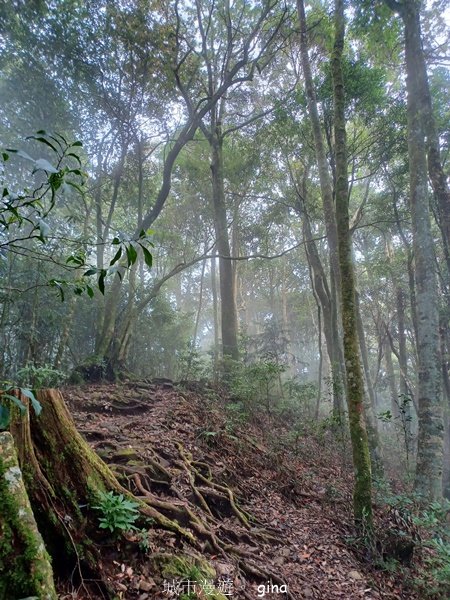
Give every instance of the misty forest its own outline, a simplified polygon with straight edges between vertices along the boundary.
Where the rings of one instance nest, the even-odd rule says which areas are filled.
[[[441,0],[1,0],[0,15],[0,600],[321,599],[412,600],[450,599],[450,6]]]

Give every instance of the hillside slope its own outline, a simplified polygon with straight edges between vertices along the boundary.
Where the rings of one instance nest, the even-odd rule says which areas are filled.
[[[349,453],[328,434],[313,437],[306,435],[293,440],[282,426],[268,417],[257,423],[237,423],[224,416],[223,402],[211,389],[193,385],[178,389],[168,382],[130,382],[118,385],[101,384],[67,388],[62,391],[79,429],[95,450],[122,476],[135,494],[146,499],[193,534],[198,542],[196,548],[176,533],[151,528],[139,550],[136,537],[130,534],[128,542],[105,544],[103,569],[120,598],[141,600],[181,597],[181,588],[170,587],[176,576],[161,577],[154,568],[154,558],[161,554],[203,555],[215,568],[223,595],[237,599],[274,598],[317,599],[415,599],[411,590],[404,590],[393,576],[369,566],[370,562],[353,550],[347,539],[352,536],[351,486],[352,482]],[[195,572],[183,572],[178,573],[193,583]],[[61,598],[69,598],[70,586],[61,591]],[[205,592],[197,590],[199,598],[206,598]]]

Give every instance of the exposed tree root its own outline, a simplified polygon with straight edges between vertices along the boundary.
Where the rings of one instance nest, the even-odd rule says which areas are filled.
[[[75,567],[83,578],[83,569],[89,568],[90,578],[102,581],[102,574],[99,568],[98,540],[97,515],[90,508],[98,503],[100,492],[112,490],[138,502],[141,515],[152,520],[154,527],[173,532],[196,552],[216,554],[237,565],[252,578],[262,582],[269,580],[279,581],[275,575],[253,564],[251,550],[245,550],[261,542],[282,543],[268,531],[255,526],[256,521],[238,505],[232,490],[226,485],[216,482],[209,463],[194,458],[180,443],[175,444],[179,455],[160,457],[155,451],[147,448],[144,460],[132,448],[127,461],[127,452],[122,452],[117,444],[104,443],[112,447],[111,457],[113,464],[107,466],[77,431],[60,392],[55,390],[43,390],[36,395],[44,408],[40,417],[28,416],[14,421],[12,428],[29,495],[39,526],[57,571],[62,565],[58,564],[59,556],[70,570]],[[102,593],[108,598],[114,591],[103,581]],[[233,527],[223,522],[224,516],[233,518],[237,526]],[[155,494],[155,488],[164,491],[169,497],[163,498]],[[72,552],[72,564],[67,565],[67,550]],[[89,435],[96,435],[91,429]]]
[[[219,497],[223,500],[227,495],[229,503],[234,514],[237,518],[247,529],[251,528],[249,523],[250,515],[245,514],[236,504],[232,490],[229,487],[218,484],[201,474],[199,470],[195,466],[191,455],[184,450],[183,446],[179,443],[176,443],[177,447],[181,457],[188,471],[193,474],[208,487],[211,488],[210,496],[216,494],[216,498]],[[197,487],[195,492],[200,495],[202,494]],[[202,495],[203,502],[207,503]],[[195,487],[193,482],[192,486]]]
[[[149,504],[159,510],[182,522],[186,526],[191,528],[202,540],[206,540],[214,551],[229,559],[235,557],[238,561],[239,567],[251,577],[264,582],[270,580],[282,586],[284,582],[273,573],[256,566],[251,560],[253,554],[238,547],[236,543],[241,543],[253,545],[261,538],[270,541],[280,543],[280,540],[266,532],[252,530],[238,531],[226,527],[216,520],[206,500],[226,502],[232,507],[233,505],[230,501],[230,494],[237,511],[231,510],[236,518],[242,511],[236,507],[232,492],[225,494],[226,486],[214,483],[211,478],[199,477],[203,483],[208,482],[208,487],[195,486],[195,476],[199,475],[198,470],[193,466],[194,462],[186,451],[182,448],[181,443],[176,445],[183,460],[182,466],[187,474],[194,497],[206,514],[202,521],[185,503],[179,504],[172,502],[163,501],[155,497],[149,490],[145,488],[138,473],[133,474],[133,482]],[[212,531],[208,521],[218,525],[216,530],[222,534],[220,537]],[[227,542],[221,538],[231,539],[234,543]],[[288,598],[294,598],[288,592]]]
[[[222,554],[223,552],[221,545],[214,533],[196,516],[190,508],[183,504],[178,505],[174,502],[169,502],[163,501],[157,498],[150,492],[144,488],[140,479],[139,475],[135,474],[133,478],[137,488],[144,496],[145,500],[149,506],[158,510],[165,512],[188,526],[194,530],[201,540],[208,541],[214,550]]]
[[[251,561],[252,554],[244,550],[233,544],[223,542],[209,527],[206,523],[201,521],[186,505],[178,505],[172,502],[165,502],[158,499],[144,487],[138,474],[134,474],[133,480],[137,488],[144,496],[149,505],[155,507],[159,510],[169,513],[173,518],[182,519],[183,523],[193,529],[200,538],[210,543],[210,549],[221,554],[224,558],[229,559],[233,557],[237,558],[239,568],[248,575],[260,581],[265,582],[269,580],[281,586],[285,583],[275,574],[268,570],[261,569]],[[221,526],[220,530],[228,535],[226,537],[234,537],[237,542],[250,544],[256,543],[251,532],[247,531],[239,533],[235,531]],[[207,489],[208,493],[220,495],[220,499],[227,499],[224,495],[215,490]],[[287,592],[287,598],[295,600],[291,593]],[[252,597],[243,590],[244,595],[248,598]],[[263,534],[258,532],[258,536]]]
[[[97,504],[100,492],[110,490],[132,498],[131,492],[120,484],[113,472],[95,453],[77,431],[59,390],[42,390],[36,394],[43,408],[40,418],[35,417],[33,411],[27,411],[26,415],[15,418],[11,427],[27,491],[39,528],[43,535],[46,546],[53,558],[56,569],[67,568],[68,554],[72,553],[75,562],[81,558],[84,564],[99,578],[97,553],[92,540],[96,533],[97,514],[90,511],[90,507]],[[175,532],[193,546],[199,548],[199,542],[192,533],[181,526],[177,520],[171,520],[154,507],[140,501],[140,511],[142,515],[151,519],[159,527]],[[22,403],[27,404],[27,398],[21,397]],[[65,564],[60,564],[62,557]]]

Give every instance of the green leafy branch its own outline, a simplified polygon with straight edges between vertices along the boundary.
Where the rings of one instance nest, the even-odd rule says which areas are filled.
[[[147,247],[154,247],[154,244],[150,241],[150,237],[153,233],[152,229],[146,232],[142,229],[137,240],[128,237],[124,234],[118,234],[111,242],[112,245],[118,247],[107,268],[99,268],[89,264],[86,260],[86,253],[82,251],[72,255],[66,259],[66,263],[78,269],[86,269],[82,274],[80,278],[73,282],[57,279],[50,279],[49,285],[58,289],[60,296],[62,302],[65,298],[65,290],[71,288],[76,295],[82,295],[85,291],[88,296],[92,298],[95,292],[93,287],[90,283],[88,278],[93,277],[97,277],[97,286],[99,291],[103,294],[105,293],[105,281],[107,277],[116,274],[121,278],[124,270],[131,268],[136,262],[141,251],[146,265],[151,269],[153,262],[153,256]]]
[[[81,159],[77,153],[82,146],[80,141],[69,143],[64,136],[57,133],[53,135],[47,134],[43,129],[25,139],[46,145],[55,156],[54,164],[45,158],[35,159],[23,150],[8,149],[2,153],[3,164],[9,161],[11,153],[33,163],[32,175],[44,173],[43,183],[31,191],[26,189],[18,194],[11,192],[6,185],[2,186],[2,197],[0,205],[0,231],[9,232],[13,227],[17,233],[11,240],[11,235],[4,236],[4,241],[0,241],[0,247],[12,248],[19,242],[35,239],[44,245],[48,240],[52,231],[46,219],[54,208],[59,191],[73,188],[84,197],[84,185],[88,175],[82,169]],[[115,249],[115,253],[107,268],[99,268],[87,262],[86,250],[80,249],[66,259],[65,266],[72,268],[77,272],[84,271],[73,281],[55,277],[47,283],[58,291],[61,301],[65,300],[65,290],[70,290],[77,295],[87,294],[92,299],[95,286],[104,295],[106,278],[115,274],[121,277],[125,271],[134,265],[141,252],[147,267],[152,268],[153,256],[149,249],[154,246],[150,239],[153,230],[141,231],[137,238],[131,238],[121,232],[110,242]],[[90,277],[97,277],[96,286],[92,285]],[[20,235],[17,230],[23,229],[25,224],[29,227]]]
[[[13,386],[5,386],[3,390],[0,391],[0,398],[2,402],[0,404],[0,431],[8,428],[11,420],[11,411],[10,404],[14,405],[19,409],[21,414],[26,414],[27,408],[20,398],[23,396],[29,399],[36,415],[38,417],[42,410],[42,406],[36,398],[32,390],[23,387],[17,388]]]
[[[0,227],[5,231],[10,231],[12,227],[19,231],[24,225],[28,225],[28,229],[22,237],[7,240],[1,245],[12,246],[15,242],[30,239],[36,239],[45,244],[50,233],[50,227],[45,220],[54,208],[59,190],[71,187],[81,194],[85,193],[82,188],[88,175],[81,170],[81,160],[74,150],[83,146],[81,141],[77,141],[70,143],[61,134],[49,135],[43,130],[39,130],[36,135],[30,136],[26,140],[34,140],[51,148],[55,155],[55,164],[50,163],[46,158],[33,158],[26,151],[15,149],[7,149],[1,153],[3,163],[9,162],[11,154],[25,159],[33,164],[32,175],[42,172],[45,180],[33,190],[25,189],[19,193],[10,191],[4,181],[2,187],[2,194],[0,206]]]

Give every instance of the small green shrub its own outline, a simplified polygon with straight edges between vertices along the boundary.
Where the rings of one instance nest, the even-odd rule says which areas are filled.
[[[225,409],[226,413],[225,431],[229,436],[233,436],[236,432],[236,429],[248,422],[250,416],[248,410],[243,402],[237,401],[239,402],[232,402],[226,405]]]
[[[107,374],[107,364],[103,356],[93,355],[88,357],[79,365],[75,368],[70,377],[70,382],[75,384],[85,382],[95,382],[103,380]]]
[[[107,529],[112,533],[117,534],[125,531],[136,530],[134,524],[139,515],[137,508],[138,504],[125,498],[122,494],[118,494],[111,491],[99,493],[100,503],[92,507],[102,513],[99,519],[100,529]]]
[[[288,379],[283,385],[284,397],[277,408],[277,412],[284,418],[294,422],[305,422],[305,420],[311,420],[315,419],[315,414],[318,390],[316,383],[305,381],[301,381],[296,377]]]
[[[282,396],[281,375],[286,369],[285,365],[276,363],[269,360],[262,360],[248,365],[237,363],[231,374],[229,384],[230,393],[238,402],[242,402],[245,407],[246,411],[251,412],[261,409],[263,404],[270,415],[277,400]]]
[[[54,369],[49,365],[36,366],[29,362],[25,367],[17,371],[16,378],[18,385],[27,387],[33,389],[37,389],[49,387],[57,387],[62,384],[66,377],[65,373],[58,370]]]
[[[422,595],[421,597],[446,600],[450,597],[450,528],[447,519],[450,512],[450,503],[447,499],[440,502],[431,502],[414,520],[415,524],[430,533],[430,539],[423,541],[423,546],[431,550],[430,554],[426,556],[421,573],[415,582]]]
[[[383,479],[376,481],[375,489],[379,501],[394,509],[402,514],[411,514],[413,527],[420,533],[420,538],[416,537],[418,546],[422,548],[423,558],[418,565],[419,573],[412,583],[423,599],[446,600],[450,597],[450,528],[448,522],[448,516],[450,512],[450,502],[444,499],[440,502],[433,502],[420,510],[423,498],[413,493],[409,495],[392,493],[389,483]],[[387,561],[383,561],[382,567],[389,570],[393,566]]]
[[[212,447],[216,446],[220,443],[220,439],[223,431],[217,430],[219,431],[205,429],[201,429],[196,436],[208,445],[208,446]]]
[[[190,345],[183,350],[176,352],[177,360],[177,378],[181,380],[193,380],[198,381],[204,379],[208,379],[211,375],[210,370],[210,366],[206,357],[200,353],[197,349],[192,347]]]
[[[149,532],[145,529],[142,529],[137,531],[137,542],[138,540],[139,549],[144,553],[148,553],[151,547],[149,536]]]
[[[446,522],[447,517],[450,513],[450,500],[444,499],[440,502],[436,501],[429,504],[414,520],[416,524],[427,529],[435,538],[440,538],[443,530],[447,529],[446,533],[450,543],[450,531]]]
[[[436,538],[425,544],[433,550],[433,554],[425,559],[425,564],[421,574],[415,581],[416,586],[420,591],[422,599],[429,598],[435,600],[448,600],[450,597],[450,543],[440,538]]]

